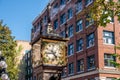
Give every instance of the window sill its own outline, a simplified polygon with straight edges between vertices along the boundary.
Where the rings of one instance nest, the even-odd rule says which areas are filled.
[[[94,2],[92,1],[88,3],[85,7],[87,7],[92,3]]]
[[[91,68],[86,71],[90,71],[95,69],[95,67]]]
[[[64,25],[66,22],[66,21],[60,25],[60,27]]]
[[[68,3],[67,4],[71,2],[71,0],[70,0],[66,2]]]
[[[71,16],[68,20],[67,18],[67,22],[73,18],[73,16]]]
[[[72,34],[71,36],[67,36],[70,38],[74,37],[73,36]]]
[[[113,44],[103,43],[105,45],[109,45],[114,46],[116,44]]]
[[[67,75],[70,76],[74,75],[74,73],[73,73],[69,74]]]
[[[70,55],[67,56],[69,57],[75,55],[73,53]]]
[[[59,28],[57,27],[56,29],[52,29],[55,31]]]
[[[114,67],[106,66],[103,68],[108,69],[117,69]]]
[[[94,24],[94,22],[91,23],[87,26],[85,27],[87,28]]]
[[[62,77],[66,77],[66,75],[62,75],[64,76],[60,76]]]
[[[82,10],[83,9],[80,10],[77,12],[76,13],[77,16]]]
[[[83,49],[76,52],[77,53],[84,51],[83,50]]]
[[[82,29],[76,32],[77,33],[78,33],[84,30]]]
[[[96,45],[90,45],[92,46],[88,46],[87,49],[92,47]]]
[[[80,72],[76,72],[79,74],[85,72],[83,71],[78,71]]]

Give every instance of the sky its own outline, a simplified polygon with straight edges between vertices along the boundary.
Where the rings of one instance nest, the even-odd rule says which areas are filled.
[[[3,24],[5,24],[9,27],[12,32],[12,36],[15,36],[15,40],[23,40],[30,41],[31,39],[30,40],[31,36],[31,33],[32,23],[36,16],[37,17],[39,15],[46,6],[49,1],[50,0],[0,0],[0,20],[3,20]]]

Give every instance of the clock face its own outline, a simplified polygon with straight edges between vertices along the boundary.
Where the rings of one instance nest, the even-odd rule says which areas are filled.
[[[43,51],[42,52],[44,64],[51,65],[64,65],[65,59],[65,53],[66,49],[65,46],[65,42],[49,42],[45,41],[43,42],[44,44],[42,49]]]

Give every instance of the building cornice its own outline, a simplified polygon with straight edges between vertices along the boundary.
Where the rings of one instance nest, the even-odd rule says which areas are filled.
[[[68,80],[82,77],[91,75],[96,74],[113,74],[120,75],[120,71],[116,69],[112,70],[106,70],[102,69],[98,69],[96,70],[84,73],[78,74],[73,76],[69,76],[65,78],[61,79],[64,80]]]

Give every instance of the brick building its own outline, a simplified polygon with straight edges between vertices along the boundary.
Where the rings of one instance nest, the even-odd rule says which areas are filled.
[[[51,9],[49,12],[47,7],[43,10],[41,14],[37,17],[35,19],[33,22],[32,34],[31,38],[31,42],[35,43],[39,37],[40,33],[43,33],[44,34],[47,27],[48,17],[49,14],[50,16],[54,31],[58,33],[62,36],[65,37],[66,33],[67,32],[70,39],[68,43],[68,54],[67,52],[68,58],[68,64],[66,70],[64,70],[62,76],[62,80],[111,80],[114,78],[119,78],[120,76],[120,71],[116,68],[114,66],[110,61],[111,60],[119,62],[118,59],[112,56],[113,53],[120,53],[120,51],[114,48],[119,43],[120,39],[120,24],[118,20],[117,22],[117,17],[114,17],[114,23],[111,19],[111,23],[107,25],[108,26],[104,28],[102,27],[97,27],[92,19],[88,21],[89,16],[89,12],[84,12],[83,10],[93,4],[93,0],[51,0],[49,4],[47,5],[51,5]],[[37,76],[33,76],[38,80]]]

